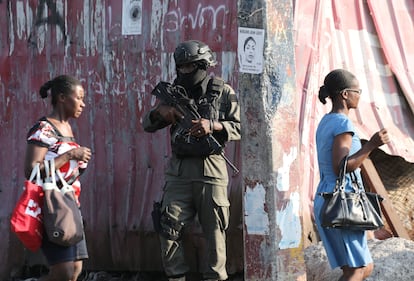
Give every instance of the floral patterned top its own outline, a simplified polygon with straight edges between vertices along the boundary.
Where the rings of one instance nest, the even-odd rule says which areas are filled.
[[[45,156],[45,160],[50,160],[72,149],[80,146],[73,137],[64,137],[53,124],[48,121],[45,117],[41,117],[29,131],[27,135],[27,143],[49,148]],[[81,185],[79,179],[81,172],[87,167],[87,163],[81,161],[71,160],[58,169],[59,170],[67,182],[73,186],[78,203],[81,190]]]

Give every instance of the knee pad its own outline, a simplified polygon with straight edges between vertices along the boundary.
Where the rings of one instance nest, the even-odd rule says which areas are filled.
[[[170,214],[169,214],[167,210],[164,210],[161,215],[160,222],[161,229],[160,230],[160,234],[169,240],[171,240],[175,241],[180,239],[182,235],[184,224],[183,222],[178,221],[178,219]]]

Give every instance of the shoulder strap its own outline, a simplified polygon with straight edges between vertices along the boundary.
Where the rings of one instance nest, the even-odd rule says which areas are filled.
[[[214,77],[210,79],[207,87],[207,94],[213,93],[214,96],[215,92],[217,95],[220,95],[223,90],[225,84],[223,79],[216,77]]]
[[[51,125],[55,132],[56,132],[56,136],[58,137],[59,141],[64,142],[68,142],[75,141],[75,138],[73,137],[66,137],[62,135],[62,134],[55,125],[46,118],[47,117],[43,117],[39,120],[42,121],[44,121]]]
[[[210,114],[210,119],[214,120],[218,118],[219,102],[219,97],[220,97],[222,93],[224,88],[224,84],[225,84],[223,79],[216,77],[212,77],[209,81],[207,87],[206,94],[207,102],[211,105]]]
[[[61,133],[54,124],[47,119],[47,117],[43,117],[39,120],[42,121],[44,121],[48,123],[53,129],[56,133],[56,134],[59,138],[59,139],[63,137],[63,135]]]

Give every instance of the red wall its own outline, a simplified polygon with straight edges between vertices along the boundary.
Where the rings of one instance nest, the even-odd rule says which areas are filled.
[[[166,130],[153,134],[143,132],[140,123],[144,113],[154,104],[154,98],[150,94],[152,87],[160,80],[171,80],[175,77],[172,53],[177,43],[190,38],[204,41],[216,52],[219,63],[212,71],[227,80],[233,87],[237,87],[236,63],[237,29],[236,1],[205,0],[201,1],[142,1],[142,35],[122,35],[122,0],[58,1],[40,0],[0,1],[0,116],[0,139],[3,147],[0,151],[0,195],[2,203],[0,207],[0,232],[4,234],[0,247],[0,260],[0,276],[8,274],[10,268],[20,266],[25,258],[23,248],[9,229],[9,216],[20,193],[23,180],[23,162],[25,150],[25,135],[35,120],[51,110],[50,101],[41,99],[37,91],[43,83],[57,75],[65,73],[75,75],[83,82],[86,92],[86,109],[80,118],[72,123],[79,143],[93,149],[93,157],[86,173],[82,178],[83,188],[81,197],[82,209],[86,223],[86,233],[90,256],[87,269],[118,270],[157,270],[161,268],[158,251],[158,241],[153,231],[150,213],[153,201],[160,199],[163,182],[163,171],[170,153],[168,135]],[[229,232],[229,272],[242,269],[241,196],[240,176],[233,176],[228,190],[232,204],[232,220]],[[202,245],[196,225],[189,243],[192,252],[202,251]],[[232,144],[227,147],[227,154],[240,169],[238,158],[239,144]],[[193,253],[194,267],[197,259]]]

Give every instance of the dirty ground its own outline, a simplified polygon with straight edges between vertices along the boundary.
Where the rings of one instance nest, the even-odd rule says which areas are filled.
[[[163,272],[113,272],[97,271],[95,272],[84,270],[80,276],[77,281],[168,281]],[[35,267],[26,268],[22,269],[22,272],[18,274],[20,277],[12,277],[4,281],[36,281],[38,277],[39,277],[47,272],[46,268],[42,266],[33,266]],[[229,275],[228,281],[244,281],[243,273],[235,273],[237,274]],[[199,281],[200,277],[195,273],[187,275],[187,281]]]

